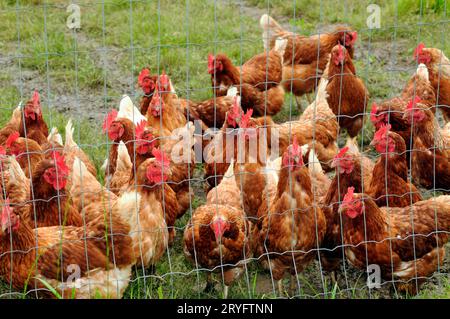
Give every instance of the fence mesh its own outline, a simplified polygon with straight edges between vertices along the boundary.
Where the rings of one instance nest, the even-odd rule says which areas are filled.
[[[0,4],[2,48],[1,104],[3,129],[20,101],[20,118],[16,128],[28,120],[27,106],[34,90],[39,92],[43,115],[49,131],[55,126],[63,137],[61,146],[34,146],[36,127],[24,125],[18,129],[23,140],[6,141],[14,130],[4,131],[2,163],[2,228],[0,248],[0,298],[7,298],[53,296],[71,297],[74,286],[92,297],[115,296],[129,298],[203,298],[220,297],[249,298],[280,296],[277,279],[281,268],[293,276],[290,297],[313,298],[402,297],[398,284],[409,283],[418,290],[425,281],[425,290],[448,291],[448,262],[445,256],[450,208],[448,177],[450,133],[443,110],[450,107],[441,98],[450,95],[450,62],[442,56],[435,74],[438,83],[431,83],[437,101],[427,109],[435,110],[436,124],[431,126],[432,145],[419,139],[413,119],[405,151],[407,193],[390,196],[381,214],[385,221],[383,230],[374,228],[373,215],[363,214],[361,225],[352,224],[339,213],[336,225],[340,230],[353,226],[363,238],[356,245],[349,243],[344,231],[337,233],[341,243],[326,247],[324,211],[333,205],[342,206],[349,186],[368,192],[365,178],[379,179],[383,176],[365,174],[366,159],[378,164],[383,156],[389,164],[390,156],[381,155],[369,146],[377,131],[370,122],[373,100],[383,107],[383,102],[399,96],[419,65],[411,59],[414,49],[420,41],[449,55],[447,1],[381,1],[374,8],[370,1],[254,1],[45,1],[16,1]],[[176,124],[176,114],[167,121],[155,120],[151,139],[133,130],[124,145],[128,149],[131,178],[125,191],[114,189],[100,166],[108,159],[107,171],[121,146],[111,140],[112,127],[102,130],[102,123],[110,110],[125,104],[123,94],[129,95],[136,108],[131,108],[128,117],[136,126],[140,120],[139,106],[143,98],[155,99],[155,92],[145,96],[137,83],[142,68],[149,67],[152,75],[168,74],[177,96],[193,103],[213,99],[208,114],[214,124],[220,123],[222,96],[215,95],[208,72],[208,54],[226,53],[236,65],[243,65],[252,57],[264,51],[259,20],[264,13],[272,16],[290,33],[285,39],[295,39],[297,34],[320,39],[334,33],[335,26],[342,23],[359,33],[353,58],[357,74],[370,93],[363,98],[363,112],[353,115],[341,114],[341,101],[350,89],[342,85],[346,69],[333,76],[340,78],[336,119],[341,122],[364,116],[355,146],[360,150],[355,167],[361,178],[356,185],[340,182],[343,175],[329,167],[323,178],[338,184],[323,184],[312,178],[312,204],[291,204],[306,195],[296,169],[287,169],[288,184],[284,197],[291,207],[275,204],[279,198],[276,187],[282,183],[283,170],[275,169],[275,162],[256,164],[264,173],[261,206],[268,205],[271,216],[251,216],[244,208],[249,194],[256,195],[258,173],[250,170],[223,176],[222,163],[213,164],[213,174],[207,175],[203,149],[189,146],[185,153],[195,152],[195,158],[178,165],[170,163],[173,176],[167,173],[164,156],[152,154],[154,169],[143,181],[137,162],[141,160],[140,143],[147,140],[163,149],[174,143],[170,133],[158,129]],[[282,110],[275,117],[270,115],[270,64],[266,63],[261,119],[255,127],[286,131],[288,145],[294,143],[299,121],[306,121],[304,133],[312,136],[308,143],[319,155],[320,130],[331,130],[321,112],[319,98],[312,93],[300,97],[290,93],[295,83],[285,90]],[[316,57],[309,66],[315,71],[299,81],[315,80],[312,88],[319,89],[324,68],[319,62],[332,48],[314,47]],[[188,130],[205,143],[210,135],[198,121],[198,115],[185,106]],[[157,227],[159,218],[174,219],[173,201],[185,203],[186,211],[167,227]],[[116,231],[118,215],[123,216],[126,209],[137,227],[127,232]],[[217,182],[225,184],[235,180],[240,194],[208,188],[213,180]],[[424,188],[413,174],[415,164],[432,177],[430,185]],[[388,204],[392,197],[408,197],[411,203],[401,211]],[[323,252],[335,254],[339,265],[332,273],[324,263]],[[73,165],[84,152],[98,172],[94,182],[91,178],[89,163]],[[336,188],[338,201],[325,204],[324,185]],[[232,223],[216,226],[214,217],[226,211],[234,218]],[[68,170],[75,169],[66,180],[64,163],[61,167],[53,150],[64,153]],[[318,162],[325,168],[333,161],[311,160],[311,151],[303,158],[308,169]],[[390,164],[384,166],[385,192],[393,186]],[[344,148],[348,140],[345,128],[331,144]],[[226,131],[233,141],[248,141],[240,129]],[[245,79],[239,72],[238,94],[243,104]],[[432,162],[422,163],[413,157],[414,152],[428,154]],[[78,215],[82,226],[71,226],[66,218],[71,214]],[[413,196],[417,191],[428,202],[415,207]],[[139,261],[126,261],[132,242]],[[73,145],[68,145],[69,119],[73,120]],[[52,228],[42,228],[50,213],[56,218]],[[380,26],[369,25],[369,19],[376,19],[377,7],[380,11]],[[301,117],[306,105],[312,111],[309,122]],[[215,290],[205,290],[205,285],[212,273]],[[412,81],[412,93],[403,105],[416,97],[416,81]],[[231,206],[234,196],[239,198],[242,211]],[[186,252],[186,238],[191,238],[194,252]],[[5,155],[14,155],[26,176],[22,175],[12,159]],[[223,198],[220,204],[206,201],[208,196]],[[91,221],[91,211],[101,211],[99,220]],[[396,110],[389,107],[387,121],[391,123]],[[212,237],[214,230],[227,234],[219,240]],[[261,227],[271,227],[273,222],[275,231],[262,234]],[[144,262],[147,253],[156,256],[154,262]],[[309,229],[302,227],[305,216],[310,217]],[[380,279],[377,261],[383,260]],[[228,261],[232,252],[242,257]],[[187,176],[177,180],[174,175],[181,172]],[[284,285],[282,295],[287,296],[288,286]],[[293,58],[291,66],[292,77],[296,63]],[[64,295],[57,289],[66,284]],[[380,239],[376,231],[389,235]],[[149,218],[154,226],[145,229]],[[163,86],[161,77],[153,84]],[[265,60],[269,62],[269,51],[265,51]],[[164,112],[163,100],[157,106]],[[44,174],[45,167],[55,170]],[[80,188],[69,189],[76,182]],[[241,272],[233,282],[229,279]],[[16,213],[21,222],[15,223]]]

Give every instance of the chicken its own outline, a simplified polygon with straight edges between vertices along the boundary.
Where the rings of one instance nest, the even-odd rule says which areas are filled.
[[[257,221],[257,215],[260,207],[263,203],[263,201],[269,201],[276,192],[279,172],[281,168],[281,158],[272,161],[268,158],[265,166],[261,163],[249,163],[237,164],[235,170],[235,176],[236,182],[241,191],[242,202],[244,210],[248,219],[253,222]],[[304,149],[302,146],[302,153],[304,153]]]
[[[241,104],[244,111],[251,109],[254,111],[255,116],[275,115],[280,112],[283,106],[284,102],[284,97],[285,91],[281,85],[273,87],[265,91],[261,91],[249,84],[243,83],[240,87]]]
[[[130,185],[135,185],[135,173],[139,166],[148,158],[153,157],[152,150],[161,145],[162,150],[168,155],[173,154],[177,156],[177,162],[171,162],[170,167],[172,174],[168,182],[171,188],[176,192],[178,199],[180,212],[178,216],[181,217],[191,203],[191,195],[192,191],[189,184],[189,180],[193,174],[195,166],[195,158],[192,148],[194,139],[192,138],[194,127],[191,121],[186,126],[175,129],[170,135],[160,139],[155,134],[153,129],[147,126],[147,122],[143,120],[135,127],[133,123],[125,118],[115,118],[115,112],[112,112],[106,117],[104,127],[107,129],[109,138],[115,143],[110,150],[110,163],[109,172],[113,172],[109,176],[109,184],[111,191],[118,194]],[[128,175],[122,171],[117,176],[115,173],[115,168],[126,163],[117,163],[118,151],[118,143],[121,141],[125,144],[132,167]],[[115,165],[114,169],[111,165]]]
[[[363,125],[363,119],[369,98],[369,94],[363,82],[357,75],[350,55],[346,49],[341,45],[336,45],[331,51],[331,55],[327,73],[329,81],[327,88],[328,95],[328,104],[337,117],[340,128],[346,128],[350,138],[356,138]]]
[[[339,267],[343,257],[341,233],[340,227],[341,223],[340,217],[337,213],[340,203],[348,187],[354,185],[359,191],[367,190],[370,186],[373,168],[373,164],[369,159],[362,156],[354,145],[348,145],[341,150],[336,156],[331,164],[336,170],[336,174],[332,180],[322,204],[327,222],[327,227],[326,234],[321,246],[320,259],[322,267],[325,271],[331,271],[332,281],[336,281],[335,272]]]
[[[5,143],[6,153],[9,155],[14,155],[24,171],[25,175],[29,178],[35,170],[40,161],[44,158],[44,154],[42,149],[39,144],[35,141],[27,138],[19,137],[19,132],[15,131],[10,134]]]
[[[168,76],[164,73],[159,76],[156,88],[146,114],[148,126],[153,128],[159,136],[169,136],[171,132],[177,128],[184,126],[187,122],[185,115],[186,102],[179,99],[174,90],[171,82]]]
[[[252,244],[254,248],[255,257],[259,259],[265,268],[270,268],[273,279],[278,282],[279,294],[283,295],[282,279],[286,271],[291,274],[291,285],[290,294],[294,293],[295,285],[298,281],[297,274],[303,271],[316,256],[315,250],[320,246],[326,232],[326,221],[324,213],[314,200],[308,168],[304,165],[300,147],[295,139],[293,143],[283,155],[281,169],[275,198],[268,204],[264,203],[260,208],[257,222],[252,235]]]
[[[370,196],[360,193],[355,195],[353,186],[349,188],[339,209],[339,213],[342,217],[343,229],[343,238],[345,246],[345,254],[348,260],[353,266],[366,271],[367,265],[374,264],[380,267],[381,275],[385,280],[394,281],[399,290],[413,294],[417,293],[417,289],[424,280],[432,275],[443,262],[445,254],[445,244],[448,240],[448,231],[450,227],[450,196],[440,196],[416,203],[403,208],[379,208]]]
[[[429,73],[427,67],[423,64],[419,64],[414,75],[410,79],[402,91],[401,98],[406,101],[419,97],[423,104],[430,108],[435,114],[436,110],[436,92],[430,81],[429,77]]]
[[[80,212],[83,217],[83,221],[88,222],[96,219],[99,215],[109,211],[110,207],[117,201],[118,196],[100,184],[100,183],[87,169],[85,164],[80,159],[75,158],[72,169],[71,183],[71,187],[69,190],[70,196],[74,206]]]
[[[117,118],[126,118],[130,120],[136,125],[144,120],[146,120],[146,118],[134,105],[131,99],[128,95],[123,95],[121,100],[119,104],[119,111],[117,115]]]
[[[414,57],[418,62],[426,65],[429,72],[430,81],[434,88],[437,96],[437,104],[447,122],[450,121],[450,62],[442,50],[435,48],[426,48],[424,44],[420,43],[414,51]]]
[[[103,132],[105,133],[108,127],[115,119],[126,119],[135,125],[137,125],[144,120],[146,121],[146,117],[140,113],[138,109],[134,105],[129,96],[123,95],[119,105],[119,111],[115,110],[111,110],[106,117],[103,124]],[[114,171],[115,163],[111,163],[110,167],[108,165],[110,159],[106,158],[102,166],[102,170],[104,170],[107,177],[110,178]],[[131,147],[131,142],[129,146],[127,143],[127,147]],[[111,148],[114,149],[114,146]],[[115,158],[112,159],[115,160]]]
[[[111,110],[105,118],[103,125],[103,133],[107,133],[108,137],[113,143],[109,151],[109,155],[107,160],[106,173],[107,181],[111,178],[115,171],[116,166],[117,156],[118,143],[122,140],[125,144],[129,153],[134,155],[134,145],[133,141],[135,140],[135,127],[132,121],[126,118],[118,118],[118,112],[115,110]]]
[[[427,69],[425,65],[420,64],[415,73],[404,88],[400,97],[395,97],[389,100],[385,101],[378,106],[375,102],[372,106],[370,118],[377,131],[381,126],[390,124],[392,127],[392,131],[399,134],[404,140],[408,151],[407,154],[407,161],[409,164],[409,158],[411,143],[411,125],[403,116],[405,110],[411,98],[417,102],[420,100],[435,113],[436,98],[434,90],[430,83]]]
[[[228,297],[228,288],[245,270],[245,265],[251,256],[249,237],[251,227],[240,204],[240,192],[233,175],[234,166],[232,161],[222,182],[208,193],[206,203],[196,209],[186,227],[184,234],[184,255],[197,266],[208,269],[208,281],[206,289],[210,289],[213,285],[211,275],[213,271],[222,271],[224,283],[224,298]]]
[[[189,209],[192,203],[193,193],[191,186],[191,181],[194,175],[194,171],[196,163],[196,159],[193,147],[195,142],[194,135],[195,128],[192,122],[188,122],[185,126],[177,129],[173,131],[170,137],[160,141],[161,149],[167,156],[171,158],[170,167],[171,175],[167,182],[176,194],[179,206],[179,211],[177,218],[181,218],[188,208]]]
[[[123,141],[120,141],[117,151],[117,155],[116,166],[115,171],[111,178],[109,182],[109,189],[116,194],[119,194],[125,190],[126,190],[132,178],[133,164],[131,161],[130,156],[127,150],[126,146]]]
[[[311,179],[312,185],[312,190],[314,195],[315,201],[320,202],[318,203],[324,202],[326,196],[329,188],[330,188],[331,182],[330,178],[325,174],[314,150],[315,149],[309,149],[309,145],[304,145],[308,147],[305,150],[305,154],[308,153],[308,167]]]
[[[128,190],[136,190],[141,196],[141,208],[142,214],[158,215],[164,219],[168,230],[168,242],[172,245],[175,235],[175,222],[180,210],[176,194],[166,181],[170,178],[171,173],[170,164],[171,160],[164,152],[155,147],[152,151],[154,157],[146,160],[137,168],[136,175],[136,184],[130,185]],[[160,235],[163,229],[159,229]]]
[[[331,161],[338,151],[337,143],[338,129],[339,129],[336,117],[328,105],[326,91],[327,81],[326,79],[319,84],[316,101],[310,105],[299,120],[279,124],[275,124],[270,117],[252,118],[248,118],[252,114],[250,109],[244,114],[237,103],[229,112],[230,118],[229,125],[226,121],[224,126],[205,149],[206,158],[205,175],[208,183],[213,186],[220,182],[221,177],[228,167],[228,161],[226,161],[224,156],[226,155],[228,160],[233,151],[233,147],[237,144],[236,136],[240,132],[227,131],[228,126],[238,125],[242,129],[256,129],[258,146],[258,155],[257,160],[264,164],[264,159],[260,156],[278,152],[283,153],[291,142],[295,136],[300,145],[309,144],[314,145],[314,149],[321,163],[328,169]],[[238,161],[238,164],[247,163],[247,160],[243,161]],[[234,147],[234,153],[236,157],[237,151]],[[244,154],[250,153],[246,148]],[[249,147],[252,143],[246,143]]]
[[[62,146],[60,147],[64,146],[64,142],[63,142],[61,134],[59,133],[58,128],[54,126],[50,131],[50,132],[47,137],[48,144],[49,144],[55,147]],[[54,150],[56,150],[55,148]]]
[[[42,110],[40,102],[40,98],[39,94],[36,90],[33,94],[32,99],[27,102],[23,109],[23,117],[20,124],[19,131],[21,137],[25,137],[36,141],[40,145],[41,145],[47,142],[48,130],[47,124],[45,122],[42,115]]]
[[[140,73],[138,77],[138,86],[141,87],[142,91],[143,91],[144,95],[141,99],[140,106],[140,112],[143,114],[147,114],[147,111],[150,103],[152,99],[152,96],[156,87],[156,85],[158,77],[157,75],[152,75],[150,74],[150,70],[147,68],[143,68]]]
[[[65,143],[63,152],[68,168],[72,168],[75,157],[77,157],[84,162],[89,171],[93,176],[97,176],[97,171],[95,166],[89,157],[78,145],[74,140],[73,137],[74,128],[73,127],[72,120],[69,120],[65,128]],[[70,180],[69,182],[68,189],[70,189]]]
[[[334,32],[316,35],[309,37],[296,34],[283,29],[273,18],[264,13],[260,20],[260,25],[263,30],[263,38],[264,46],[266,50],[274,46],[276,39],[280,37],[288,40],[284,53],[283,64],[283,85],[285,90],[299,96],[312,92],[315,88],[326,66],[329,55],[333,47],[339,44],[343,45],[349,53],[350,57],[353,58],[353,48],[357,38],[357,32],[351,30],[351,28],[341,26],[336,28]]]
[[[237,88],[233,86],[228,89],[227,94],[228,95],[215,97],[211,99],[193,105],[186,108],[186,112],[185,116],[190,119],[201,120],[206,126],[208,128],[218,127],[218,128],[222,127],[225,120],[226,114],[232,107],[235,102],[237,93]]]
[[[265,91],[280,84],[282,77],[283,56],[287,41],[285,40],[278,40],[275,44],[273,49],[254,56],[240,67],[236,67],[227,55],[220,53],[214,56],[211,53],[208,57],[208,72],[211,76],[213,90],[216,96],[220,96],[225,95],[230,86],[238,86],[242,84],[247,84],[256,88],[261,91]]]
[[[30,198],[33,202],[29,204],[29,208],[23,215],[23,219],[36,227],[61,226],[81,226],[83,223],[80,213],[69,199],[66,190],[66,185],[69,175],[69,169],[65,161],[65,157],[57,151],[51,152],[51,159],[44,159],[38,163],[31,177],[32,192]]]
[[[13,112],[10,119],[0,130],[0,145],[3,145],[11,134],[17,131],[19,131],[20,127],[22,114],[21,107],[21,102],[13,111]]]
[[[271,125],[272,132],[277,132],[279,139],[279,147],[280,153],[285,151],[293,137],[296,137],[300,145],[309,144],[314,144],[314,148],[318,158],[327,171],[329,169],[331,161],[338,151],[337,140],[339,127],[335,116],[326,103],[319,102],[315,106],[313,102],[310,106],[311,113],[307,112],[312,116],[301,117],[299,120],[287,122],[281,124]],[[314,116],[314,108],[316,108],[316,112]]]
[[[450,188],[450,150],[448,141],[444,140],[440,127],[432,111],[419,102],[412,100],[408,105],[403,117],[412,123],[413,133],[413,144],[411,158],[411,172],[414,183],[429,189],[441,188],[447,192]]]
[[[205,178],[209,186],[213,187],[219,184],[224,174],[228,168],[230,159],[235,158],[238,164],[246,163],[250,161],[255,162],[261,162],[265,160],[262,156],[267,155],[269,148],[265,142],[267,138],[264,134],[262,125],[262,121],[268,120],[272,123],[271,119],[261,118],[256,120],[251,118],[253,110],[248,110],[245,114],[240,107],[240,99],[237,98],[231,110],[227,113],[225,122],[221,129],[214,136],[210,143],[205,147],[204,152],[205,164],[204,168],[205,172]],[[256,144],[256,151],[253,153],[249,148]],[[252,137],[245,132],[250,132],[257,133]]]
[[[406,146],[402,137],[391,130],[391,126],[387,125],[380,128],[376,133],[371,144],[381,155],[374,167],[372,175],[378,178],[372,178],[370,186],[366,193],[372,197],[376,204],[380,207],[386,206],[391,207],[405,207],[422,200],[422,197],[418,189],[412,184],[408,182],[408,166],[406,160]]]
[[[135,191],[137,188],[131,187],[125,191],[118,197],[113,194],[101,189],[101,185],[87,169],[83,162],[76,158],[73,169],[79,171],[83,179],[83,183],[90,185],[90,190],[97,194],[94,202],[84,201],[89,204],[84,207],[82,212],[87,222],[101,218],[109,222],[111,208],[121,201],[122,197],[128,194],[135,194],[134,198],[128,197],[132,200],[136,201],[136,208],[132,213],[136,221],[133,225],[132,231],[134,235],[132,247],[132,254],[137,266],[146,268],[155,264],[162,256],[167,248],[169,236],[167,226],[160,206],[164,204],[155,202],[155,197],[149,196],[143,199],[144,192]],[[128,155],[125,147],[119,146],[119,154]],[[170,203],[170,194],[166,193],[164,200]],[[169,213],[169,205],[165,205],[166,212]],[[76,180],[78,184],[80,180],[78,176]],[[142,183],[139,187],[146,188]],[[116,173],[120,172],[119,168]],[[149,193],[153,192],[149,189]]]
[[[18,290],[34,290],[38,293],[48,297],[77,298],[121,298],[131,279],[131,272],[134,262],[131,249],[134,234],[130,231],[133,213],[136,208],[136,194],[127,195],[120,199],[112,208],[112,215],[116,217],[111,225],[106,225],[101,218],[81,227],[66,226],[63,231],[58,227],[40,227],[35,229],[20,216],[15,213],[16,208],[10,207],[8,198],[3,204],[1,220],[0,243],[0,276]],[[72,279],[74,272],[79,270],[79,276]],[[56,292],[50,293],[48,286],[53,287]]]

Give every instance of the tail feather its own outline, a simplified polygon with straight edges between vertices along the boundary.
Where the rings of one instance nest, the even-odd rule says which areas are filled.
[[[266,174],[272,176],[275,183],[278,183],[278,176],[279,172],[281,169],[282,161],[282,157],[279,157],[273,160],[268,159],[265,167],[264,170]]]
[[[315,101],[316,103],[320,101],[327,101],[328,95],[328,93],[326,89],[328,85],[328,79],[324,77],[322,77],[317,88],[316,100]]]
[[[77,147],[78,149],[78,146],[73,139],[73,134],[74,130],[72,121],[70,118],[69,121],[67,123],[65,130],[65,146],[70,147]]]
[[[132,168],[132,163],[127,149],[126,146],[123,141],[120,141],[118,148],[118,154],[116,168],[116,172],[119,171],[128,171]]]
[[[128,95],[123,95],[119,105],[119,111],[117,115],[117,118],[126,118],[133,122],[136,125],[143,120],[146,120],[145,116],[143,116],[139,110],[135,107],[131,99]]]
[[[63,142],[62,137],[57,128],[53,126],[47,138],[48,142],[57,144],[62,145],[63,145]]]
[[[276,42],[275,40],[275,45],[274,50],[280,54],[282,58],[282,65],[283,63],[283,59],[284,55],[287,45],[288,40],[286,39],[281,38],[277,38]]]
[[[75,156],[72,168],[72,174],[71,179],[72,183],[70,192],[72,193],[76,192],[76,189],[82,189],[83,185],[87,185],[88,184],[99,191],[101,191],[102,187],[99,181],[91,174],[82,160]]]
[[[234,176],[234,158],[231,158],[229,166],[227,170],[224,175],[224,178],[230,178]]]
[[[108,167],[108,158],[106,158],[103,163],[101,167],[101,170],[104,172],[106,172],[106,168]]]
[[[9,174],[9,183],[13,183],[15,185],[24,184],[22,185],[26,185],[30,182],[29,181],[22,169],[20,165],[17,161],[15,157],[16,156],[9,156],[8,158],[9,168],[8,166]]]
[[[14,156],[9,156],[7,160],[3,162],[4,166],[3,165],[4,171],[3,182],[6,187],[5,190],[10,198],[15,204],[19,204],[16,210],[19,215],[24,216],[28,213],[28,205],[24,205],[30,200],[31,191],[30,187],[31,187],[29,179],[27,178],[20,165]],[[6,170],[5,164],[8,166]]]
[[[349,152],[355,155],[361,155],[358,145],[356,143],[356,138],[352,138],[348,137],[346,141],[346,142],[345,146],[349,148]]]
[[[279,33],[284,32],[284,30],[278,22],[277,22],[271,17],[267,14],[265,14],[261,16],[260,21],[260,25],[263,30],[262,38],[264,45],[264,49],[266,50],[270,50],[270,43],[273,37],[277,36]]]
[[[314,150],[315,149],[310,149],[309,155],[308,158],[308,165],[309,171],[312,176],[317,174],[318,175],[323,175],[324,173],[322,167],[318,158]]]

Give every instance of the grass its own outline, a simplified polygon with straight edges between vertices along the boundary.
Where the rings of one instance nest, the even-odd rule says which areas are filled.
[[[138,102],[137,75],[142,67],[149,66],[153,72],[167,71],[180,95],[197,101],[211,97],[209,76],[206,71],[207,53],[224,52],[238,64],[263,50],[258,20],[259,11],[252,16],[242,14],[239,6],[220,1],[216,7],[213,1],[189,0],[182,3],[167,0],[155,1],[106,0],[102,1],[77,0],[81,8],[81,30],[75,33],[65,26],[67,1],[25,0],[0,2],[0,64],[3,69],[0,78],[0,125],[4,124],[19,101],[26,101],[34,88],[39,89],[42,96],[45,118],[50,127],[55,125],[62,133],[69,116],[74,119],[76,140],[99,167],[106,155],[106,138],[102,135],[99,123],[108,108],[117,107],[121,94],[128,94]],[[420,40],[427,45],[439,47],[449,54],[450,44],[446,32],[448,28],[448,4],[444,1],[419,0],[377,1],[381,9],[381,29],[369,30],[366,24],[368,0],[359,1],[279,0],[264,1],[248,0],[245,4],[267,12],[303,34],[314,34],[331,24],[346,23],[358,30],[359,38],[355,60],[358,73],[366,82],[373,100],[378,101],[398,94],[415,67],[411,57],[413,49]],[[134,279],[124,298],[217,298],[221,293],[203,293],[206,271],[198,270],[185,259],[182,249],[182,233],[190,215],[189,211],[176,225],[177,233],[175,244],[157,266],[154,274],[136,267]],[[300,292],[307,296],[319,296],[324,292],[328,298],[392,297],[388,289],[368,294],[362,273],[349,269],[349,286],[332,286],[327,277],[323,286],[318,267],[315,263],[299,277]],[[254,262],[248,265],[248,271],[230,290],[230,298],[271,298],[275,287],[266,272]],[[439,290],[434,282],[426,286],[419,298],[449,298],[450,283],[444,279]],[[275,117],[276,122],[295,118],[299,112],[292,96],[287,94],[283,110]],[[359,139],[366,147],[372,137],[374,128],[367,122]],[[204,198],[196,197],[193,201],[193,209],[204,203]],[[0,294],[10,291],[9,286],[0,281]],[[72,104],[78,98],[79,103]]]

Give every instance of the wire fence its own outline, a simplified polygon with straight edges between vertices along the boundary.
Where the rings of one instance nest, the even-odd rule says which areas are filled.
[[[1,157],[2,205],[0,248],[0,298],[41,297],[209,298],[213,297],[252,298],[270,297],[331,298],[397,298],[417,293],[422,286],[440,292],[449,290],[447,259],[450,207],[450,129],[445,109],[450,109],[450,68],[446,35],[448,1],[420,1],[413,22],[400,23],[404,1],[360,4],[349,0],[336,4],[317,0],[315,10],[296,0],[279,12],[280,1],[188,1],[180,3],[161,1],[16,1],[0,5],[0,16],[8,29],[0,59],[5,70],[2,103]],[[259,18],[266,13],[280,21],[286,48],[264,51]],[[229,66],[217,57],[225,51],[235,65],[244,65],[252,57],[260,53],[259,65],[236,69],[238,82],[220,76]],[[280,61],[279,81],[271,81],[274,53]],[[433,47],[440,49],[437,61],[425,54]],[[327,47],[322,44],[341,31],[343,36]],[[340,10],[339,20],[326,19],[330,11]],[[368,88],[356,105],[358,85]],[[310,50],[310,61],[292,58]],[[314,84],[302,94],[295,91],[312,80]],[[379,23],[388,5],[392,18]],[[272,111],[273,102],[281,95],[280,110]],[[264,149],[264,161],[250,151],[254,140],[254,153]],[[426,39],[426,48],[417,49],[412,63],[413,49]],[[247,106],[260,93],[260,106]],[[414,77],[407,95],[401,95],[409,80]],[[237,87],[235,94],[215,91]],[[382,195],[373,191],[383,181]],[[380,118],[392,126],[376,126]],[[345,30],[338,29],[334,22],[347,24]],[[265,81],[255,81],[262,72]],[[145,77],[141,69],[151,68]],[[290,274],[290,288],[284,284]],[[356,135],[349,134],[356,124]],[[396,204],[407,197],[407,204]],[[404,142],[402,150],[396,136]],[[234,170],[228,168],[232,157]],[[426,73],[418,64],[425,63]],[[153,91],[146,92],[148,82]]]

